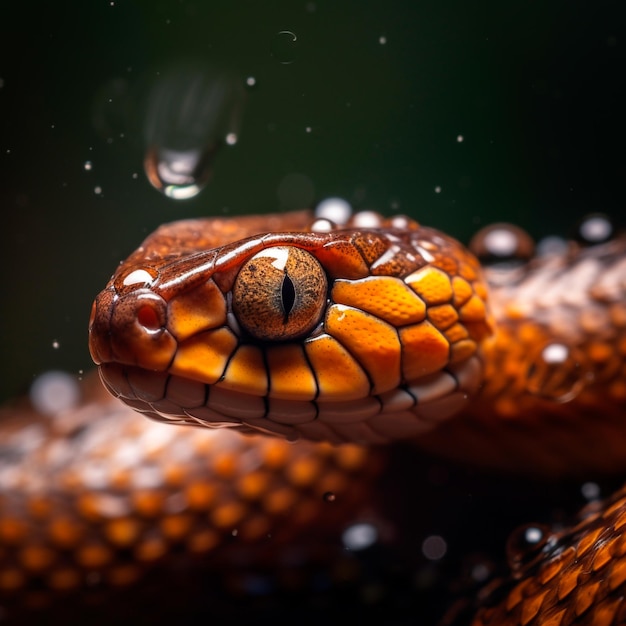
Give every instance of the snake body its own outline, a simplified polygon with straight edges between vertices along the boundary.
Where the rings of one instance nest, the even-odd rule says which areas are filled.
[[[298,511],[296,527],[333,519],[318,509],[324,493],[339,494],[338,518],[361,500],[363,479],[378,471],[377,448],[280,441],[306,440],[374,444],[409,438],[429,451],[485,466],[554,477],[623,472],[626,468],[626,430],[622,426],[626,403],[626,242],[622,239],[583,249],[578,247],[512,267],[482,270],[476,258],[455,240],[406,218],[359,214],[340,225],[301,212],[272,216],[182,221],[159,228],[120,266],[94,304],[90,325],[90,349],[106,388],[133,409],[163,422],[219,428],[156,428],[150,421],[133,421],[117,402],[106,403],[99,395],[66,423],[40,425],[39,437],[70,433],[84,448],[44,447],[40,464],[46,477],[25,470],[28,446],[17,432],[11,446],[19,458],[4,470],[0,540],[4,555],[0,586],[6,593],[36,584],[59,589],[76,588],[92,575],[122,586],[137,578],[146,566],[178,546],[200,555],[213,554],[233,529],[253,543]],[[545,534],[533,557],[512,563],[511,575],[497,580],[479,596],[473,624],[622,624],[626,566],[621,529],[626,519],[626,495],[619,491],[605,506],[585,511],[574,527]],[[112,458],[112,444],[128,428],[137,445]],[[109,406],[101,429],[86,428],[92,408]],[[233,431],[274,435],[241,439]],[[285,478],[275,478],[275,470],[290,467]]]

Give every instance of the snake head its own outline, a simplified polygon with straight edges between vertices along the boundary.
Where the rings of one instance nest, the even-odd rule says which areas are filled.
[[[131,406],[153,417],[169,421],[265,431],[291,438],[378,441],[414,435],[459,410],[482,381],[478,347],[492,331],[478,261],[457,241],[402,217],[360,225],[356,215],[352,222],[340,227],[318,222],[310,230],[257,234],[206,250],[204,232],[216,233],[216,220],[176,223],[150,237],[118,270],[94,304],[90,324],[90,351],[108,388]],[[232,235],[246,231],[245,219],[221,220],[219,229]],[[188,244],[193,231],[195,244]]]

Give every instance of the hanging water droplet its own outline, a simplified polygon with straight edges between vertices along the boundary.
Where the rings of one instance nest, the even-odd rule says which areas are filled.
[[[296,59],[297,38],[296,34],[288,30],[283,30],[276,34],[273,38],[271,43],[270,52],[273,57],[282,64],[292,64]]]
[[[144,167],[147,178],[154,188],[173,199],[185,199],[195,197],[211,180],[213,163],[216,153],[223,144],[234,145],[237,141],[245,91],[240,80],[209,70],[178,66],[161,74],[149,96],[145,130],[147,148],[144,160]]]

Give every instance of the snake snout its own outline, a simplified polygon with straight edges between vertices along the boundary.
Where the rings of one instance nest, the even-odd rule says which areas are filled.
[[[167,305],[163,298],[146,288],[142,288],[120,295],[111,287],[101,292],[96,298],[92,307],[89,329],[89,347],[92,358],[99,365],[113,362],[137,366],[147,369],[161,371],[167,368],[173,358],[177,346],[176,341],[167,328]]]

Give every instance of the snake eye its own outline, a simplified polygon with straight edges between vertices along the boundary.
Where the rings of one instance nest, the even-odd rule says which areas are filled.
[[[311,254],[299,248],[287,246],[278,246],[263,250],[252,257],[243,265],[236,279],[233,289],[233,310],[240,324],[255,339],[279,341],[291,340],[305,335],[317,325],[322,315],[327,296],[327,281],[325,273],[320,264]]]

